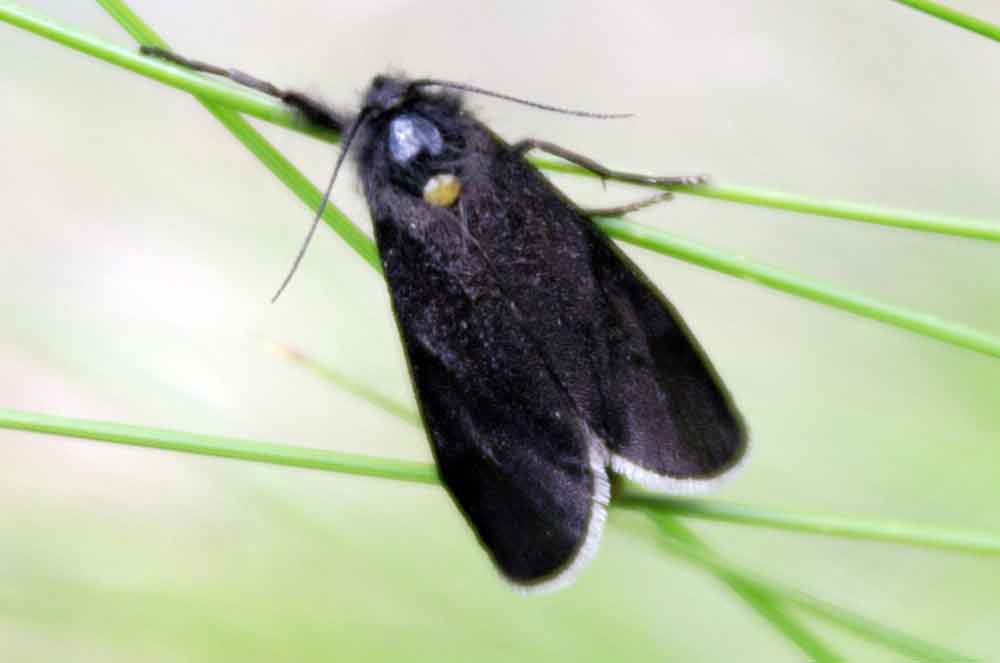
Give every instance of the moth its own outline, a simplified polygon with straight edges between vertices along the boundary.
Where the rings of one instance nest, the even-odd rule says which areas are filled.
[[[286,91],[241,72],[194,61],[160,49],[146,48],[142,51],[200,71],[220,75],[283,100],[314,125],[341,132],[345,139],[329,187],[353,147],[412,381],[440,477],[503,577],[525,590],[552,589],[569,583],[598,548],[610,498],[609,470],[655,490],[686,494],[709,489],[738,465],[747,447],[747,429],[718,375],[673,306],[591,220],[592,215],[569,200],[524,157],[537,148],[583,166],[601,176],[656,184],[693,182],[698,178],[661,178],[611,171],[589,158],[541,140],[506,143],[464,107],[460,93],[480,93],[559,112],[596,115],[552,107],[467,85],[438,80],[375,76],[356,114],[344,114],[298,92]]]

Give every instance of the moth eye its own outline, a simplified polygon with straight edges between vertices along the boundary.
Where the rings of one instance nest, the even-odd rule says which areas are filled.
[[[435,125],[428,120],[418,115],[412,114],[402,114],[390,122],[388,140],[390,153],[393,160],[400,164],[407,164],[425,150],[432,156],[439,156],[444,148],[442,135]]]
[[[449,174],[440,174],[432,177],[428,180],[423,190],[423,196],[424,200],[432,205],[440,207],[448,207],[455,203],[461,192],[461,182],[455,175]]]

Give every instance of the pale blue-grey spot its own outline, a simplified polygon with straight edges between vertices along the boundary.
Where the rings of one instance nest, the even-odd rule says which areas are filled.
[[[405,164],[409,162],[425,150],[433,156],[439,155],[443,150],[443,139],[440,132],[434,124],[419,115],[411,114],[403,114],[392,120],[389,129],[389,148],[393,160],[401,164]]]

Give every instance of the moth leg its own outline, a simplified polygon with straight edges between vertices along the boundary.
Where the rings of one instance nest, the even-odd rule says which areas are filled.
[[[689,185],[702,184],[707,181],[707,176],[703,175],[661,177],[613,170],[588,157],[552,143],[535,139],[525,139],[511,146],[512,151],[519,155],[523,155],[534,148],[552,155],[560,157],[593,173],[605,180],[611,179],[642,184],[677,185]]]
[[[631,203],[619,206],[604,208],[588,208],[580,210],[585,216],[590,217],[600,216],[607,217],[616,217],[670,200],[674,194],[665,191],[650,197]]]
[[[309,123],[336,131],[342,131],[348,122],[324,103],[299,92],[283,90],[268,82],[257,78],[238,70],[224,68],[181,56],[169,50],[151,46],[140,46],[140,52],[145,55],[159,58],[192,70],[207,73],[224,78],[267,95],[277,98],[301,112]]]

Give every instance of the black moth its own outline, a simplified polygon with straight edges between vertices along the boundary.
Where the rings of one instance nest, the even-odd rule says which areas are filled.
[[[709,488],[739,463],[747,444],[746,428],[709,362],[669,302],[593,223],[588,214],[566,198],[523,157],[528,148],[542,148],[607,176],[613,173],[590,160],[540,140],[508,145],[463,108],[452,87],[560,111],[462,84],[379,76],[372,81],[359,113],[347,117],[299,93],[285,92],[245,74],[192,61],[158,49],[146,48],[144,52],[233,80],[278,97],[300,111],[308,122],[342,132],[346,140],[334,176],[352,143],[357,143],[358,168],[374,223],[375,234],[419,405],[443,482],[504,577],[525,589],[555,588],[569,582],[597,549],[610,496],[608,469],[654,489],[687,494]],[[614,173],[641,182],[689,181],[685,178],[654,178]]]

